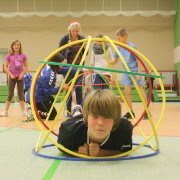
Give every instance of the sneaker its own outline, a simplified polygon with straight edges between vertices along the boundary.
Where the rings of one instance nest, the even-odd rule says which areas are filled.
[[[31,114],[27,116],[27,121],[34,121],[34,118],[32,114]]]
[[[18,104],[20,103],[16,102],[14,104],[16,107],[20,105]]]
[[[82,109],[81,105],[75,105],[73,108],[73,116],[77,116],[76,115],[82,114]]]
[[[27,116],[27,112],[25,110],[23,111],[22,112],[22,116]]]
[[[72,114],[68,113],[67,112],[66,118],[72,118],[74,116]]]
[[[148,120],[149,118],[147,114],[148,113],[145,113],[143,119],[144,120]],[[151,113],[150,114],[151,116]]]
[[[130,113],[130,112],[128,112],[122,117],[128,119],[132,119],[132,117]],[[133,115],[135,118],[135,114],[132,110],[131,112]]]
[[[46,119],[46,118],[48,114],[46,112],[38,111],[38,113],[42,119]]]
[[[8,113],[9,112],[5,111],[1,113],[0,112],[0,117],[8,117]]]

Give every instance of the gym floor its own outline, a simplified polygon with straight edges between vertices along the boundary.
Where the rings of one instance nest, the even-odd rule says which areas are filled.
[[[71,180],[97,180],[115,180],[119,179],[128,180],[132,179],[137,180],[145,179],[148,180],[157,180],[161,179],[166,180],[176,180],[180,178],[180,110],[180,103],[170,103],[166,103],[166,108],[164,117],[161,125],[157,132],[158,134],[160,145],[160,153],[154,156],[146,158],[114,161],[95,162],[81,161],[68,161],[49,159],[33,155],[32,150],[35,146],[40,133],[40,130],[34,121],[28,122],[24,122],[25,118],[21,114],[19,106],[11,105],[9,113],[9,117],[0,117],[0,140],[1,144],[0,153],[0,179],[5,180],[12,180],[16,179],[21,180],[51,179],[56,180],[56,179]],[[151,103],[150,108],[151,113],[154,119],[155,125],[158,121],[159,115],[162,107],[162,103]],[[59,152],[56,147],[52,146],[41,150],[42,154],[53,156],[58,156]],[[146,135],[150,134],[152,132],[149,120],[141,120],[140,125]],[[137,127],[134,131],[133,139],[134,143],[142,143],[143,138]],[[150,149],[144,147],[129,156],[140,156],[152,153]],[[137,117],[141,115],[142,109],[142,105],[139,103],[132,103]],[[63,117],[62,116],[55,127],[54,131],[58,132],[59,124]],[[0,103],[0,111],[3,111],[4,105],[6,104]],[[150,140],[154,145],[154,137]],[[49,140],[45,144],[52,144]],[[125,108],[122,113],[125,113]]]

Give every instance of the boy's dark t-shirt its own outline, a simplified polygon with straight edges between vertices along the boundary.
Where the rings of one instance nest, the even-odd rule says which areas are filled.
[[[59,129],[58,142],[60,144],[64,146],[64,147],[73,151],[77,151],[79,147],[84,145],[87,141],[87,127],[84,123],[82,114],[79,115],[74,117],[70,119],[63,122],[62,123]],[[122,117],[121,122],[117,128],[113,131],[111,132],[109,137],[107,141],[101,146],[100,147],[101,149],[112,150],[118,150],[122,152],[124,152],[128,151],[132,149],[132,132],[133,128],[131,122],[126,119],[127,118],[123,118]]]

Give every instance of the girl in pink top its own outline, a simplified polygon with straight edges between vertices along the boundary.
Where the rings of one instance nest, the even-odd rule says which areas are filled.
[[[4,70],[8,75],[8,97],[6,103],[4,113],[3,111],[0,115],[2,117],[6,117],[8,116],[8,112],[14,92],[15,85],[17,84],[17,86],[19,101],[23,115],[26,115],[24,100],[24,93],[23,89],[24,85],[24,75],[28,69],[27,59],[26,55],[22,53],[22,46],[19,40],[16,40],[12,42],[10,47],[9,52],[6,57],[6,60],[4,66]]]

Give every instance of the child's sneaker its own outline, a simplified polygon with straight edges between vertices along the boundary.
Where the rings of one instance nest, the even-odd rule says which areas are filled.
[[[144,120],[148,120],[149,118],[147,114],[148,113],[145,113],[143,119]],[[151,113],[149,111],[150,115],[151,117]]]
[[[33,114],[29,114],[28,116],[27,114],[27,121],[34,121],[34,119]]]
[[[73,116],[80,115],[78,114],[82,114],[82,109],[81,105],[76,105],[73,107],[73,111],[71,112],[73,112]]]
[[[0,117],[8,117],[8,113],[9,112],[5,111],[1,113],[0,112]]]
[[[27,112],[25,110],[23,111],[22,112],[22,116],[27,116]]]
[[[33,121],[34,119],[32,112],[31,106],[29,105],[27,105],[27,121]]]
[[[127,119],[132,119],[132,117],[130,113],[130,112],[127,112],[123,117]],[[132,110],[131,112],[133,115],[135,118],[135,114]]]

